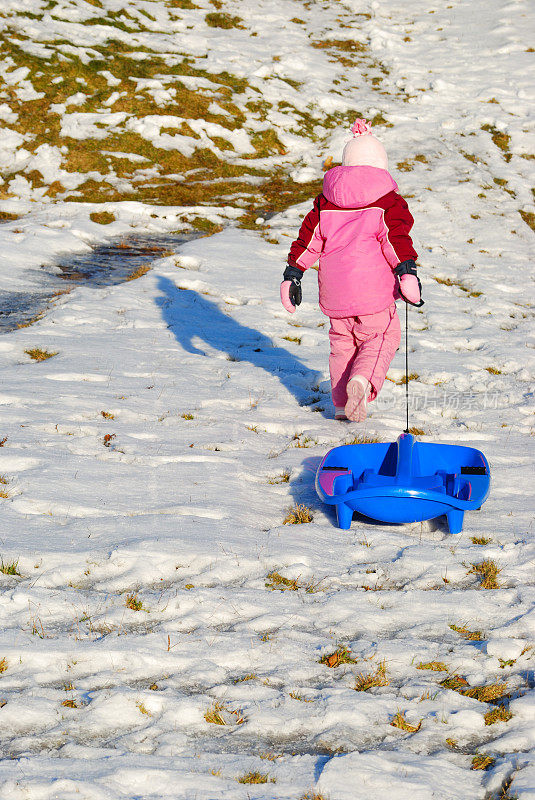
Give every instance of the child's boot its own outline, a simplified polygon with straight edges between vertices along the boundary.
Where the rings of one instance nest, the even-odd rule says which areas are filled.
[[[367,400],[370,389],[370,383],[363,375],[357,375],[350,379],[347,385],[347,389],[348,399],[345,408],[345,414],[349,420],[357,422],[363,422],[367,415]]]

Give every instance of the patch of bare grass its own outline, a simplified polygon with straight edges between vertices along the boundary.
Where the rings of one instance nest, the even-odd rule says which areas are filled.
[[[413,725],[405,719],[404,713],[400,712],[397,712],[390,723],[391,726],[398,728],[406,732],[413,733],[417,732],[420,728],[422,723],[421,719],[417,725]]]
[[[288,696],[295,700],[300,702],[309,703],[313,702],[315,701],[311,698],[307,698],[303,695],[301,693],[294,691],[290,691]]]
[[[454,674],[440,682],[440,685],[447,689],[454,691],[460,692],[469,686],[468,681],[460,675]]]
[[[498,130],[495,126],[489,124],[485,124],[480,128],[483,130],[490,133],[493,143],[501,150],[506,161],[510,161],[511,157],[510,148],[510,135]]]
[[[2,557],[0,560],[0,572],[6,575],[15,576],[21,576],[18,566],[19,560],[5,561]]]
[[[497,566],[493,560],[486,560],[479,563],[473,563],[467,574],[476,574],[480,579],[480,589],[498,589],[499,585],[497,581],[497,576],[501,571]]]
[[[379,663],[375,671],[367,674],[361,673],[356,677],[355,685],[353,688],[357,691],[369,691],[370,688],[388,686],[390,682],[386,675],[386,663],[384,660]]]
[[[23,322],[17,324],[17,329],[21,329],[29,327],[44,317],[44,311],[42,311]]]
[[[535,213],[533,212],[522,210],[518,210],[524,222],[535,232]]]
[[[302,796],[299,800],[328,800],[324,795],[313,792],[309,792]]]
[[[357,663],[357,659],[352,656],[348,648],[344,646],[340,646],[335,651],[330,654],[325,654],[319,659],[319,663],[324,664],[330,668],[335,668],[342,664],[352,664]]]
[[[312,46],[317,49],[324,49],[328,50],[337,63],[341,63],[344,67],[352,67],[359,63],[362,58],[362,54],[366,52],[366,45],[358,41],[349,39],[323,39],[319,41],[317,40],[312,42]]]
[[[389,128],[393,127],[393,123],[388,122],[388,121],[380,111],[373,117],[371,121],[371,125],[374,126],[382,125]],[[383,78],[381,77],[377,79],[382,82]],[[371,82],[373,83],[374,78]]]
[[[419,378],[419,374],[412,372],[414,373],[409,373],[409,375],[408,376],[404,375],[398,380],[394,382],[398,385],[404,385],[409,381],[416,380]]]
[[[235,678],[234,683],[237,684],[254,680],[256,680],[258,677],[256,673],[248,673],[236,679]]]
[[[31,359],[37,362],[41,362],[53,357],[58,354],[58,351],[52,352],[36,347],[37,348],[26,349],[24,352],[29,355]]]
[[[472,163],[476,163],[475,164],[479,163],[479,160],[477,156],[473,154],[471,154],[461,150],[462,151],[460,151],[463,156],[464,157]]]
[[[258,784],[275,783],[275,778],[270,778],[268,773],[250,772],[241,776],[236,779],[238,783],[243,784]]]
[[[283,576],[275,571],[268,574],[265,584],[266,588],[273,590],[286,591],[296,591],[301,587],[296,579],[290,579]]]
[[[498,701],[509,697],[509,693],[507,688],[507,684],[503,682],[498,682],[493,684],[474,686],[470,686],[467,680],[458,674],[454,674],[440,682],[440,685],[447,689],[452,690],[483,703],[488,703],[497,704]]]
[[[302,449],[317,445],[317,440],[313,439],[313,438],[306,435],[300,434],[295,434],[292,440],[295,447]]]
[[[427,157],[423,154],[418,154],[411,159],[406,159],[402,161],[397,163],[397,169],[402,172],[407,172],[411,171],[414,167],[416,162],[427,164],[429,163]]]
[[[473,698],[480,702],[489,703],[494,703],[498,700],[509,697],[506,683],[502,682],[498,682],[493,684],[476,686],[468,688],[462,691],[465,696]]]
[[[206,218],[197,216],[189,220],[189,222],[194,229],[203,233],[208,236],[219,232],[223,230],[223,226],[220,224]]]
[[[449,670],[448,666],[445,663],[437,661],[432,661],[430,662],[420,662],[416,668],[420,670],[440,671],[444,671],[448,672]]]
[[[289,510],[282,524],[303,524],[313,522],[313,516],[310,508],[302,504],[295,504],[295,506]]]
[[[452,630],[460,634],[464,638],[471,641],[480,641],[484,639],[483,632],[478,630],[474,631],[469,630],[466,626],[463,625],[459,626],[454,624],[450,624],[449,627]]]
[[[483,754],[476,754],[472,759],[471,770],[487,770],[491,768],[495,763],[496,759],[491,756]]]
[[[290,478],[290,473],[288,470],[284,470],[283,472],[276,476],[271,476],[267,481],[269,485],[278,485],[284,483],[288,483]]]
[[[126,602],[125,603],[126,607],[133,611],[139,611],[143,609],[143,604],[142,602],[135,593],[127,594]]]
[[[134,280],[139,278],[148,273],[152,268],[151,264],[146,264],[140,266],[124,279],[125,282]]]
[[[113,223],[117,219],[113,213],[105,211],[100,212],[91,212],[89,216],[92,221],[101,225],[105,225]]]
[[[357,445],[369,443],[379,443],[382,441],[379,437],[363,434],[359,434],[346,441],[345,444],[350,445]]]
[[[484,716],[485,725],[489,726],[498,722],[505,722],[511,719],[514,715],[512,713],[505,705],[501,704],[486,712]]]
[[[238,16],[234,16],[230,14],[222,12],[211,12],[205,15],[205,22],[209,27],[225,29],[237,28],[241,28],[245,27],[240,23],[244,20]]]
[[[482,292],[477,291],[473,291],[465,285],[460,281],[449,278],[444,278],[435,276],[431,276],[436,282],[442,285],[451,286],[455,287],[466,293],[468,296],[476,298],[481,296]]]
[[[204,719],[209,723],[223,726],[231,724],[236,725],[240,725],[244,723],[245,719],[239,710],[230,710],[224,703],[216,703],[204,713]]]

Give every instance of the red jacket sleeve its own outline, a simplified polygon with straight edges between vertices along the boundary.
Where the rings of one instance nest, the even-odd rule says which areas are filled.
[[[387,194],[374,204],[383,208],[383,223],[379,232],[378,237],[384,254],[391,267],[395,268],[398,264],[409,259],[416,260],[418,256],[414,248],[410,233],[414,220],[408,208],[406,201],[397,193],[393,191]]]
[[[297,239],[292,243],[288,257],[288,264],[303,271],[314,264],[319,257],[323,249],[324,241],[320,231],[320,201],[323,195],[319,195],[315,198],[313,207],[303,220]]]

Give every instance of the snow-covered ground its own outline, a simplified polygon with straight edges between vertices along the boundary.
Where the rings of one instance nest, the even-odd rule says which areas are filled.
[[[88,218],[95,205],[16,194],[17,182],[0,208],[26,215],[2,225],[2,288],[33,291],[39,265],[52,266],[59,253],[79,253],[106,235],[187,229],[187,220],[199,215],[224,226],[221,232],[189,242],[138,279],[112,287],[78,286],[58,299],[41,320],[0,338],[2,364],[0,473],[3,489],[0,552],[4,568],[0,609],[0,796],[1,800],[303,800],[409,800],[527,800],[535,795],[533,567],[534,349],[530,167],[527,133],[533,109],[530,95],[528,2],[346,2],[225,3],[224,9],[257,35],[254,51],[246,48],[243,28],[212,29],[193,33],[189,49],[217,53],[217,67],[269,85],[274,70],[306,83],[297,91],[317,115],[329,103],[389,122],[377,128],[391,156],[392,169],[415,217],[426,306],[410,313],[411,424],[422,430],[422,440],[468,443],[485,450],[494,480],[483,510],[466,516],[463,534],[451,537],[443,521],[394,527],[355,519],[349,532],[341,532],[313,490],[314,470],[326,449],[359,436],[395,439],[404,424],[403,353],[396,354],[380,401],[363,426],[334,423],[327,379],[327,321],[318,310],[314,271],[304,276],[304,305],[290,318],[278,303],[278,287],[286,253],[308,203],[293,206],[248,230],[238,227],[240,204],[184,208],[119,201],[103,204],[116,220],[104,228]],[[299,181],[321,176],[321,159],[338,154],[347,131],[340,127],[308,140],[286,158]],[[366,67],[346,66],[328,49],[310,47],[308,35],[319,41],[355,39],[368,44]],[[282,523],[294,503],[310,507],[314,521],[299,526]],[[473,564],[495,563],[498,588],[482,588]],[[76,18],[82,0],[62,4],[61,19]],[[37,363],[25,352],[35,347],[56,355]],[[154,12],[164,4],[134,1],[127,8]],[[170,44],[182,53],[189,45],[177,32]],[[285,123],[270,110],[272,124],[283,138]],[[300,38],[283,34],[296,16]]]

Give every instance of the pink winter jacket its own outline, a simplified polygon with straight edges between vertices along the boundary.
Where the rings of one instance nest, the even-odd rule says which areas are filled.
[[[329,317],[340,318],[377,313],[385,309],[399,296],[397,289],[398,284],[393,269],[403,261],[417,258],[409,232],[414,222],[406,202],[397,192],[397,185],[387,170],[368,166],[338,166],[325,173],[322,193],[316,198],[312,209],[304,219],[297,239],[292,243],[288,259],[289,264],[304,271],[315,263],[319,256],[319,302],[322,311]]]

